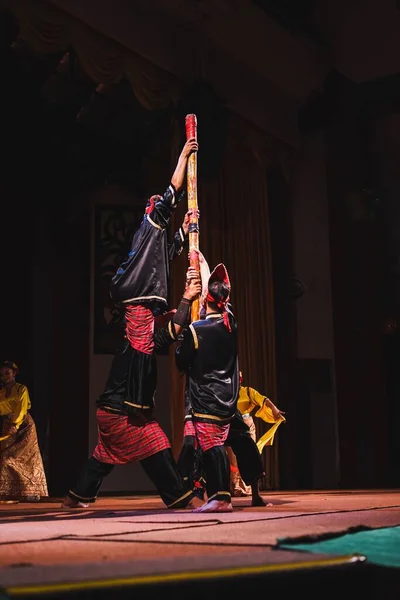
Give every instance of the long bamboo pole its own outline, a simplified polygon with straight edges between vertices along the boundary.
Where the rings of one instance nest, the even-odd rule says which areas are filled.
[[[198,209],[197,184],[197,153],[193,152],[189,157],[187,167],[187,184],[188,206],[189,211]],[[199,226],[197,217],[191,217],[189,225],[189,261],[190,265],[196,268],[198,273],[200,270],[198,253],[195,251],[199,249]],[[195,138],[197,141],[197,119],[195,114],[188,114],[185,119],[186,133],[186,139]],[[199,320],[200,316],[200,301],[198,299],[192,302],[191,313],[191,321]]]

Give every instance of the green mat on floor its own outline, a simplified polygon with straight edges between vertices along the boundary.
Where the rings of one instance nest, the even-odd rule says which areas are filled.
[[[400,526],[373,529],[364,527],[351,528],[342,533],[328,534],[321,536],[309,536],[298,538],[283,538],[278,541],[277,548],[281,549],[296,550],[334,555],[356,554],[360,554],[366,557],[369,562],[382,566],[393,567],[400,567]]]

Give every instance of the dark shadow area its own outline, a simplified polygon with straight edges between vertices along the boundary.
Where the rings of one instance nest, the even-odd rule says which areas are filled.
[[[399,571],[371,566],[364,562],[355,562],[348,558],[335,566],[330,566],[328,560],[326,566],[311,566],[282,568],[279,564],[263,568],[249,569],[228,569],[223,573],[190,573],[184,578],[171,575],[168,582],[162,581],[157,575],[129,580],[110,580],[101,585],[101,581],[93,585],[88,582],[71,586],[65,585],[64,591],[50,586],[33,586],[26,592],[15,591],[3,592],[5,599],[17,598],[24,600],[34,600],[45,597],[55,600],[63,600],[67,598],[105,600],[111,598],[119,600],[137,599],[148,600],[177,597],[182,598],[186,597],[196,600],[202,600],[206,597],[212,600],[227,596],[256,597],[263,589],[268,590],[268,594],[282,598],[297,597],[304,592],[309,600],[318,600],[322,597],[328,599],[347,596],[352,588],[358,595],[365,600],[398,598],[400,575]]]

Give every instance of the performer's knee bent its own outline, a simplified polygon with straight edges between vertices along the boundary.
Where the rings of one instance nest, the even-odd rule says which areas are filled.
[[[179,471],[176,463],[173,457],[171,448],[168,448],[154,454],[139,462],[157,489],[159,494],[167,508],[185,508],[188,504],[195,494],[195,490],[192,490]]]
[[[67,492],[67,496],[85,503],[93,503],[96,499],[103,480],[113,469],[115,465],[101,462],[92,456],[87,462],[75,486]]]

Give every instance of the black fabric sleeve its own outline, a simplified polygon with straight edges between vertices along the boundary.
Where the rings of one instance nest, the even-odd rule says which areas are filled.
[[[183,335],[183,339],[180,345],[176,348],[175,355],[175,362],[177,367],[180,372],[187,372],[190,368],[192,364],[196,354],[196,346],[195,341],[193,335],[193,325],[184,330]]]
[[[171,344],[176,341],[171,325],[171,320],[166,326],[161,328],[156,331],[154,335],[155,353],[157,354],[161,354],[166,352]]]
[[[161,197],[155,203],[154,207],[149,216],[152,221],[163,229],[168,226],[172,212],[182,200],[185,195],[185,191],[183,191],[178,194],[175,189],[172,182]]]
[[[178,308],[169,322],[163,327],[154,332],[155,353],[164,353],[172,343],[178,340],[178,335],[175,328],[175,324],[183,328],[190,323],[191,308],[192,302],[186,298],[182,298]]]
[[[184,327],[188,326],[190,321],[191,309],[192,302],[186,298],[182,298],[176,312],[173,316],[172,320],[174,324]]]
[[[174,187],[171,183],[167,189],[161,197],[155,202],[154,207],[150,214],[148,215],[151,220],[157,225],[164,229],[168,226],[170,219],[172,210],[176,208],[177,203],[176,196],[176,192]]]
[[[188,237],[189,236],[185,236],[182,225],[174,235],[173,241],[169,244],[168,249],[168,253],[170,261],[175,257],[181,254],[182,250],[187,245]]]

